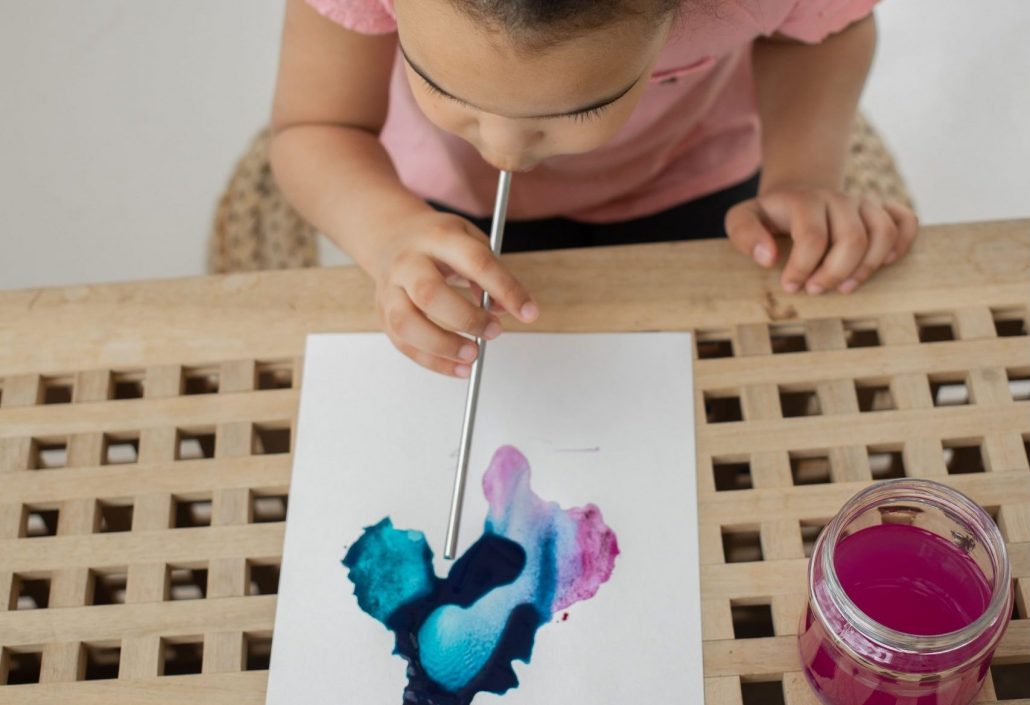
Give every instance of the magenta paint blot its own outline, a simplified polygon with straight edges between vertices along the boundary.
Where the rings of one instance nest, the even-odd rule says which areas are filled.
[[[915,526],[884,524],[863,529],[843,539],[836,547],[834,565],[843,588],[854,603],[867,615],[881,624],[897,631],[924,636],[944,634],[964,628],[981,616],[991,600],[991,587],[977,564],[964,552],[942,537]]]

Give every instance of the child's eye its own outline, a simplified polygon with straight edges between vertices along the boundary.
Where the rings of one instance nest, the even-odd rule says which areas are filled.
[[[436,97],[436,96],[445,98],[464,106],[469,107],[465,102],[449,94],[442,91],[423,77],[419,76],[423,79],[423,84],[426,89],[432,96]]]
[[[584,122],[599,117],[611,104],[601,106],[584,111],[561,116],[579,122]],[[431,96],[445,98],[467,107],[472,107],[463,101],[449,94],[442,91],[433,84],[420,75],[424,86]]]
[[[607,105],[603,105],[586,111],[574,113],[570,115],[566,116],[578,122],[582,122],[599,117],[609,106]]]

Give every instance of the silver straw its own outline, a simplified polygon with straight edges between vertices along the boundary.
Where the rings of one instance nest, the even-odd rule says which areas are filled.
[[[486,339],[476,338],[479,350],[478,357],[472,362],[466,400],[459,451],[446,536],[444,559],[454,560],[457,549],[465,488],[468,471],[469,456],[475,419],[483,362],[486,350]],[[501,170],[499,176],[490,237],[490,247],[495,255],[499,255],[501,251],[512,172]],[[482,295],[481,305],[483,309],[489,309],[491,298],[485,290]]]

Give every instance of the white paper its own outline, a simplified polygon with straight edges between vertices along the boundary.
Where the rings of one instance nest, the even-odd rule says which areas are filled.
[[[509,333],[488,345],[472,452],[459,553],[481,536],[487,506],[479,483],[496,448],[513,444],[529,458],[534,492],[567,508],[594,502],[617,535],[621,550],[613,574],[592,599],[571,606],[567,622],[559,615],[538,630],[530,664],[514,663],[520,686],[501,696],[480,692],[473,703],[590,705],[702,703],[703,692],[691,341],[687,333],[522,335]],[[267,700],[268,705],[401,705],[406,663],[393,653],[393,634],[359,608],[341,558],[366,527],[389,515],[397,528],[423,530],[435,555],[436,574],[444,576],[450,563],[441,558],[467,383],[426,372],[396,352],[379,334],[314,335],[308,339]]]

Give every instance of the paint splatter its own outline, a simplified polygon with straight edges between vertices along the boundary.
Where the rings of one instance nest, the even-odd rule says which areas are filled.
[[[514,659],[529,663],[537,629],[576,602],[591,598],[611,575],[619,549],[615,533],[605,525],[600,510],[594,505],[566,510],[537,496],[530,487],[530,469],[526,458],[513,446],[498,449],[482,482],[489,507],[483,535],[454,563],[445,579],[437,577],[432,570],[432,554],[422,532],[396,529],[388,517],[368,528],[343,558],[360,608],[396,634],[394,653],[408,661],[408,683],[401,701],[407,705],[469,705],[477,692],[503,693],[519,684],[511,666]]]

